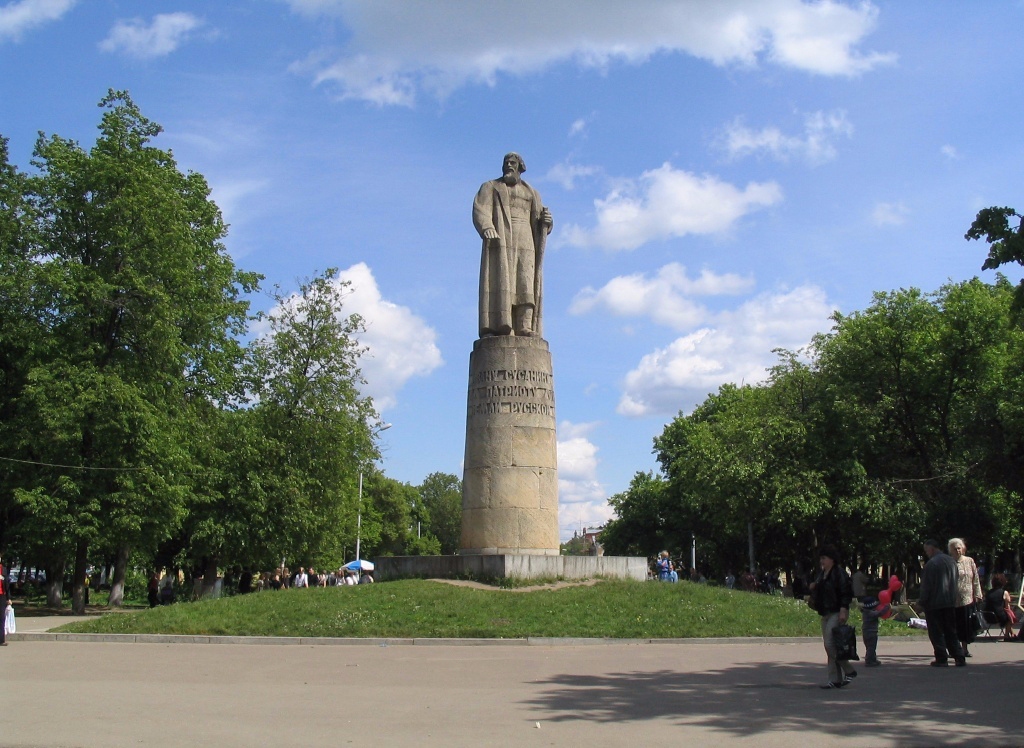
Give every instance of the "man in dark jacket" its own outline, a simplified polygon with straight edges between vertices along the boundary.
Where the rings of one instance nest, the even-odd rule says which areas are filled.
[[[810,587],[814,607],[821,617],[821,629],[824,647],[826,651],[829,681],[821,688],[841,688],[849,684],[850,680],[856,677],[856,672],[850,662],[845,660],[837,660],[833,632],[836,626],[847,622],[852,596],[852,585],[849,577],[839,562],[839,555],[836,549],[830,546],[825,546],[820,549],[820,571]]]
[[[929,638],[933,647],[935,658],[931,665],[937,667],[947,667],[949,656],[954,659],[956,666],[966,666],[966,660],[956,635],[955,620],[955,608],[957,603],[958,575],[956,563],[951,557],[943,552],[937,541],[929,539],[923,543],[924,551],[928,558],[923,570],[921,588],[918,603],[924,609]]]

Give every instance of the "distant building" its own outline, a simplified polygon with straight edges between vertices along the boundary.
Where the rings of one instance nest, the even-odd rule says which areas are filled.
[[[599,539],[601,534],[605,528],[603,527],[595,528],[588,532],[586,527],[583,528],[582,538],[584,545],[588,550],[589,555],[596,556],[604,556],[604,549]]]
[[[582,555],[601,556],[604,552],[603,547],[600,542],[600,536],[605,528],[603,527],[589,529],[583,526],[579,532],[574,531],[573,537],[568,542],[561,544],[561,547],[563,555]]]

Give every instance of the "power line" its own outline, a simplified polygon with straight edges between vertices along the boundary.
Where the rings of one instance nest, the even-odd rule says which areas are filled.
[[[141,471],[149,469],[148,467],[100,467],[78,466],[67,465],[36,461],[18,459],[12,458],[0,457],[0,461],[12,462],[17,463],[57,468],[77,470],[106,471],[122,472],[129,471]]]

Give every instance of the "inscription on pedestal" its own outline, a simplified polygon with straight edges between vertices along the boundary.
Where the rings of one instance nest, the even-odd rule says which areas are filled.
[[[550,373],[528,369],[486,369],[474,373],[470,385],[468,403],[468,416],[481,415],[540,415],[555,418],[554,396]]]
[[[463,478],[463,512],[460,554],[504,554],[557,555],[559,546],[557,461],[554,383],[547,343],[539,337],[494,336],[477,340],[470,358],[466,447]]]

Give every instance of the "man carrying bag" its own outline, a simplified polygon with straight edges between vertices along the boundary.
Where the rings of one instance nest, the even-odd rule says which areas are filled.
[[[811,604],[821,617],[821,627],[823,642],[827,657],[828,681],[822,688],[833,689],[845,687],[858,674],[848,660],[856,658],[855,632],[853,632],[853,656],[847,659],[842,658],[837,650],[836,630],[840,625],[852,631],[852,627],[846,626],[852,597],[852,587],[850,579],[840,564],[838,551],[833,546],[823,546],[819,553],[820,571],[811,586]],[[840,636],[850,636],[845,632],[840,632]],[[851,654],[846,650],[841,654]]]

